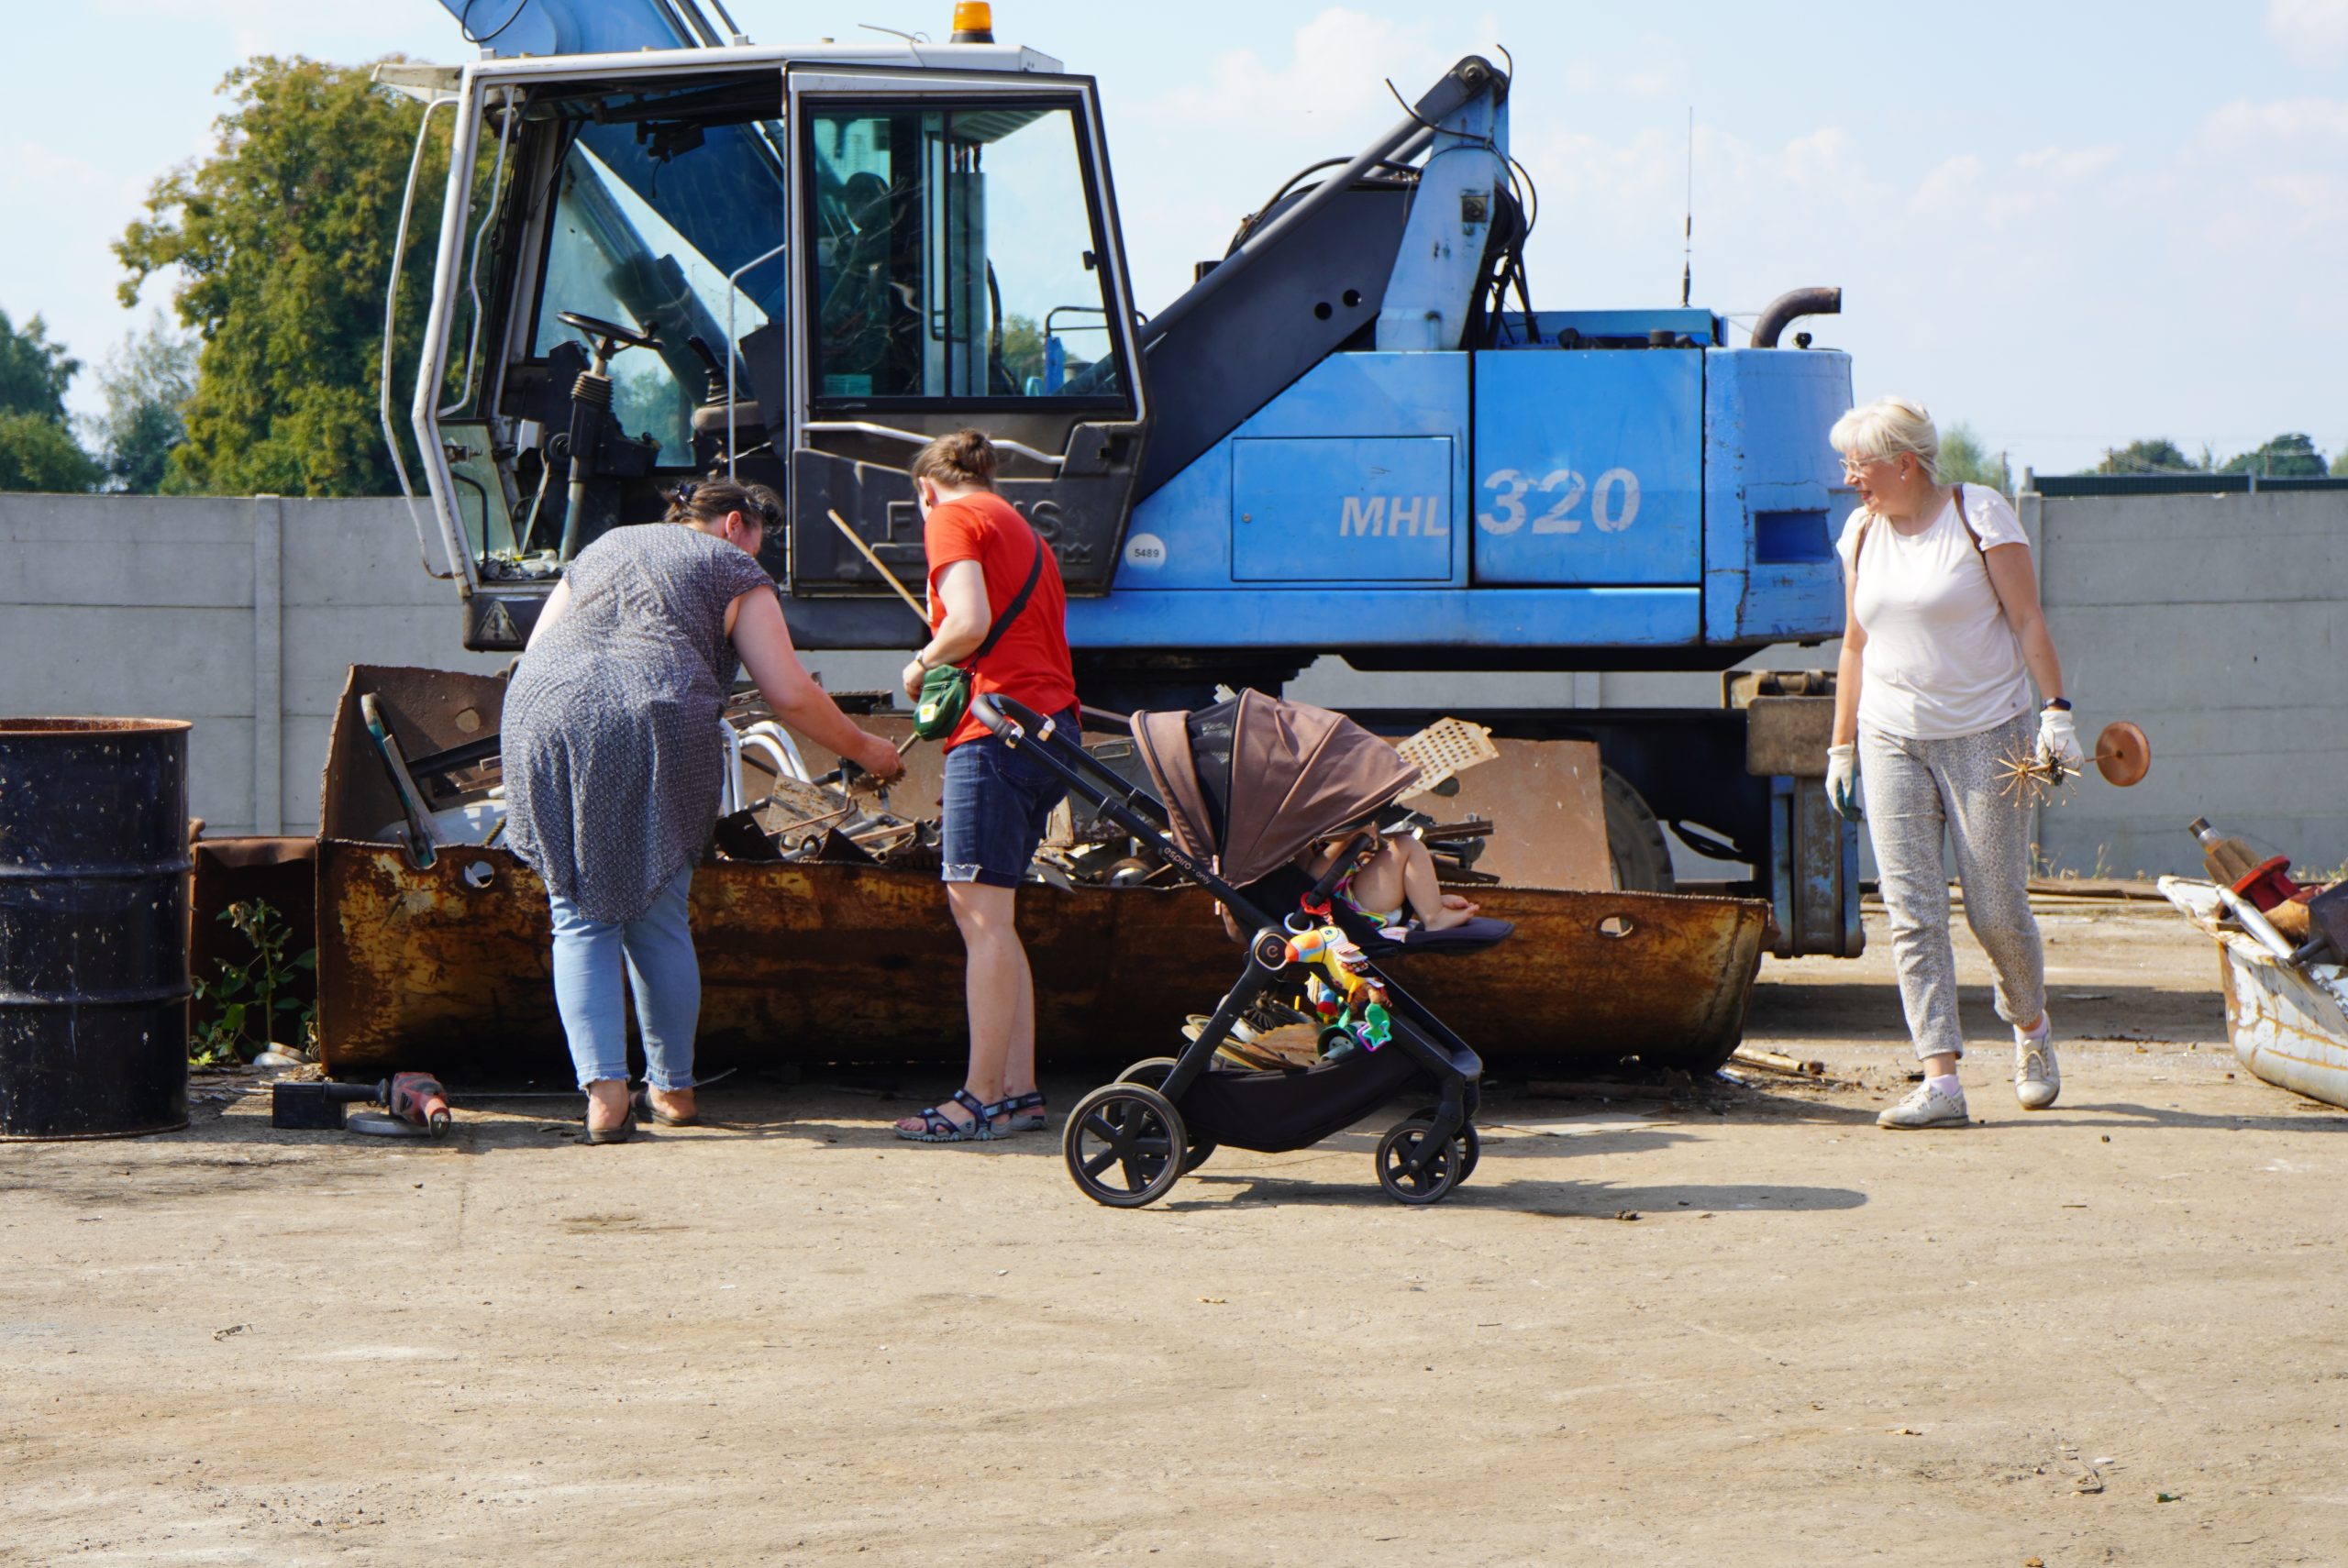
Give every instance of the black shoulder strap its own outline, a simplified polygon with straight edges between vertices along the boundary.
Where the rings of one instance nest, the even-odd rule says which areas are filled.
[[[980,646],[964,663],[964,668],[973,668],[990,653],[1025,607],[1040,578],[1046,551],[1048,547],[1038,532],[1036,536],[1036,548],[1035,558],[1024,582],[1002,614],[995,619],[987,636]]]

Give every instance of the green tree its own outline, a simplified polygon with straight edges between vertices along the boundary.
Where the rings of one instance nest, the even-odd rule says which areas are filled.
[[[197,342],[193,337],[172,333],[158,314],[144,333],[133,332],[108,359],[98,374],[106,410],[89,423],[113,489],[135,494],[156,494],[168,473],[171,452],[185,439],[184,410],[194,393]]]
[[[2206,462],[2198,464],[2172,441],[2165,437],[2134,440],[2121,448],[2108,450],[2097,471],[2105,474],[2152,474],[2189,472],[2207,466]]]
[[[2253,451],[2238,455],[2223,464],[2220,471],[2230,473],[2255,472],[2262,477],[2326,477],[2330,469],[2308,434],[2287,433],[2276,436]]]
[[[83,449],[64,422],[13,409],[0,414],[0,491],[81,492],[89,491],[104,478],[104,469]]]
[[[1004,316],[1001,337],[1001,356],[1003,368],[1015,387],[1024,391],[1027,379],[1043,376],[1045,362],[1044,336],[1039,322],[1034,317],[1014,313]]]
[[[5,312],[0,312],[0,491],[83,491],[96,484],[103,472],[75,439],[66,421],[64,393],[81,365],[47,336],[45,322],[36,314],[18,330]]]
[[[0,411],[28,414],[62,425],[65,418],[64,395],[74,374],[82,368],[79,361],[69,357],[62,346],[48,338],[45,321],[37,313],[18,330],[5,310],[0,310]]]
[[[156,271],[176,269],[175,313],[202,337],[194,392],[184,407],[185,439],[172,451],[165,491],[327,496],[384,493],[394,482],[376,414],[382,311],[404,189],[422,106],[371,84],[368,69],[260,56],[227,75],[220,89],[230,100],[211,154],[161,178],[114,250],[129,274],[118,290],[127,305]],[[439,118],[425,157],[411,251],[432,255],[447,163],[447,118]],[[405,326],[394,361],[412,364],[431,282],[429,263],[410,262],[401,282],[400,317]]]
[[[1988,452],[1968,425],[1957,423],[1941,433],[1938,466],[1943,481],[1988,486],[2010,495],[2012,488],[2010,469],[2003,454]]]

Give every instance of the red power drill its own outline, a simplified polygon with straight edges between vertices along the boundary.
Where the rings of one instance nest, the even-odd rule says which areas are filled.
[[[443,1086],[428,1073],[408,1072],[395,1075],[377,1087],[376,1099],[396,1117],[427,1130],[435,1137],[446,1135],[452,1119]]]

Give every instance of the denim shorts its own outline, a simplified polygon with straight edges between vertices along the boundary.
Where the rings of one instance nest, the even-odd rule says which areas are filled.
[[[991,734],[954,746],[946,756],[941,836],[942,880],[1015,889],[1022,881],[1047,825],[1049,815],[1067,792],[1060,777],[1033,753],[1033,743],[1016,749]],[[1059,734],[1080,734],[1078,712],[1072,707],[1057,716]]]

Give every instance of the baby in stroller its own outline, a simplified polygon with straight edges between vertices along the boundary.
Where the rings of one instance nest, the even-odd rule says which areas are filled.
[[[1462,926],[1477,917],[1479,906],[1463,896],[1441,891],[1431,853],[1416,834],[1382,835],[1372,826],[1321,839],[1301,860],[1307,873],[1318,881],[1365,833],[1372,842],[1368,857],[1342,875],[1333,889],[1337,900],[1374,926],[1390,932],[1412,922],[1405,919],[1406,912],[1424,932],[1436,933]]]

